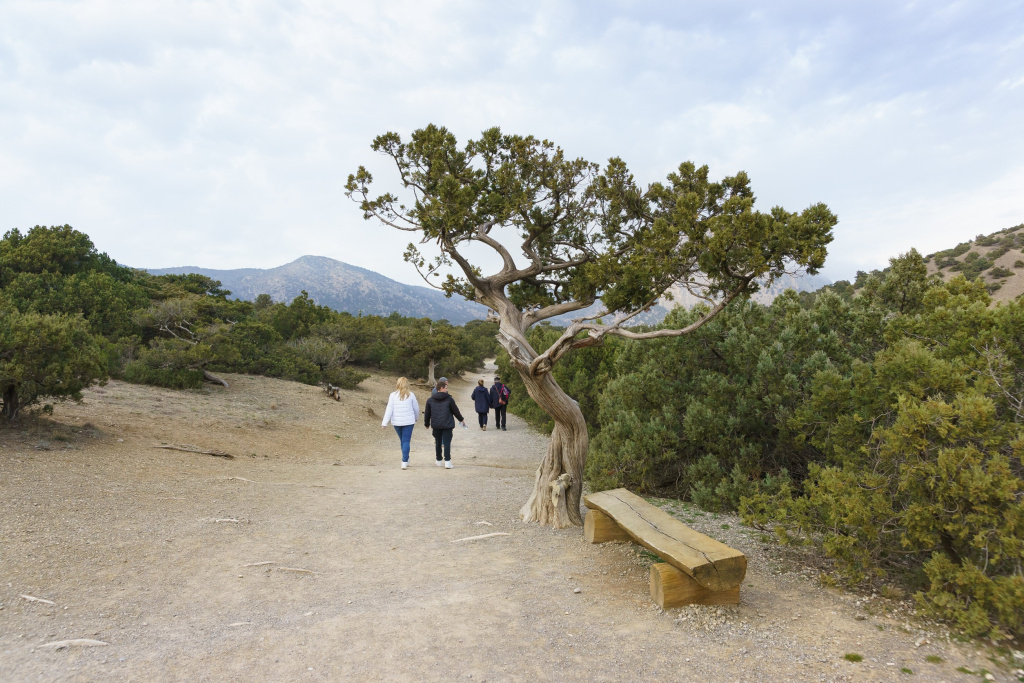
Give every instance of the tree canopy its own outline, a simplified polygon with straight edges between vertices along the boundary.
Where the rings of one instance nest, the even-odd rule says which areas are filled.
[[[371,148],[391,158],[397,173],[397,188],[378,194],[371,191],[374,179],[364,166],[348,177],[346,193],[360,204],[364,217],[419,236],[403,255],[430,284],[489,306],[501,318],[498,337],[530,395],[555,421],[551,450],[540,471],[534,496],[524,509],[524,518],[549,522],[560,514],[547,500],[547,487],[557,480],[568,489],[567,523],[581,524],[578,508],[587,435],[582,413],[549,376],[553,365],[569,351],[599,344],[609,335],[643,339],[686,334],[702,326],[733,300],[797,268],[813,273],[823,265],[836,217],[821,203],[796,213],[776,207],[765,213],[754,209],[755,199],[745,172],[712,182],[708,168],[685,161],[663,181],[640,186],[621,158],[612,158],[603,166],[567,155],[553,143],[530,136],[511,135],[493,127],[460,147],[454,135],[443,127],[429,125],[413,132],[408,142],[392,131],[375,138]],[[626,323],[660,299],[672,284],[680,284],[710,303],[704,315],[684,328],[641,332],[629,328]],[[580,315],[545,349],[533,349],[525,333],[535,324],[559,315],[582,311],[600,301],[599,311]],[[502,265],[489,275],[469,259],[466,248],[475,243],[491,248]],[[422,252],[428,244],[434,249],[433,255]],[[443,273],[441,285],[433,281]]]

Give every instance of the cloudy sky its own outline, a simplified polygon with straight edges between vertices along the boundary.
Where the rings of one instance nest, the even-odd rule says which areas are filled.
[[[926,253],[1024,221],[1024,1],[672,2],[427,0],[359,3],[335,0],[170,2],[4,0],[0,5],[0,230],[70,223],[120,262],[135,266],[274,267],[307,253],[329,256],[414,284],[420,281],[400,257],[408,236],[365,222],[341,188],[360,163],[387,173],[368,145],[382,131],[407,133],[430,122],[448,126],[462,141],[491,126],[551,139],[573,155],[599,161],[621,155],[642,183],[659,180],[685,159],[709,165],[715,177],[747,170],[763,210],[777,204],[793,211],[823,200],[841,217],[824,275],[836,280],[886,263],[889,257],[915,246]]]

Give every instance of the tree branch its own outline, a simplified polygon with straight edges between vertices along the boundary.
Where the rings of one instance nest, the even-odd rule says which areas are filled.
[[[596,299],[590,298],[589,300],[577,301],[569,301],[551,305],[535,310],[526,312],[523,316],[524,324],[528,328],[540,321],[578,310],[581,310],[588,307],[594,303]]]
[[[621,325],[643,309],[638,309],[612,325],[602,325],[595,323],[573,322],[560,337],[542,354],[532,361],[529,372],[533,375],[547,373],[559,359],[571,350],[600,344],[605,336],[613,335],[636,340],[683,336],[697,330],[721,312],[726,306],[746,289],[752,278],[748,277],[743,279],[743,284],[731,292],[700,319],[684,328],[676,329],[662,329],[649,332],[639,333],[622,328]],[[576,339],[577,335],[584,331],[588,332],[588,338]]]

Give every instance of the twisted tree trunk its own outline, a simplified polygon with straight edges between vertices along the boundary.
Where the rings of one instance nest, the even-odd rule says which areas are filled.
[[[584,469],[588,447],[588,434],[584,418],[578,406],[558,385],[548,372],[537,378],[524,376],[523,380],[529,394],[555,421],[547,452],[536,473],[534,491],[519,513],[525,522],[533,521],[559,528],[583,525],[580,509]]]
[[[582,526],[583,520],[580,511],[584,467],[588,450],[588,433],[584,417],[576,402],[565,393],[550,374],[549,367],[536,374],[530,372],[531,363],[538,355],[526,340],[524,332],[514,323],[519,322],[517,315],[504,315],[499,329],[498,340],[508,353],[512,364],[520,376],[529,395],[555,422],[547,452],[536,473],[534,489],[520,513],[523,520],[563,528],[571,526]]]

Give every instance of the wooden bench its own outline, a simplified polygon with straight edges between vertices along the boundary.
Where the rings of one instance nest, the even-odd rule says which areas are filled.
[[[663,609],[690,604],[738,604],[739,589],[745,575],[747,561],[744,554],[690,528],[664,511],[624,489],[616,489],[587,495],[583,501],[589,510],[585,519],[584,531],[587,542],[596,543],[619,540],[633,541],[656,553],[665,562],[652,564],[650,582],[652,599]]]

